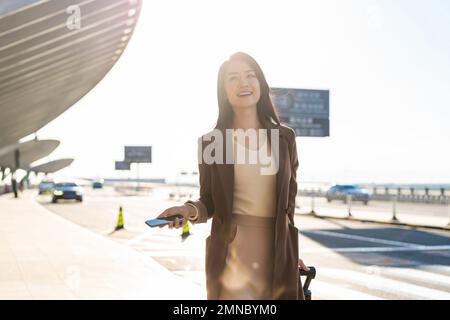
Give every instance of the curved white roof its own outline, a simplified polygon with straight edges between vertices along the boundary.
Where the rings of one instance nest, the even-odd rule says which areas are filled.
[[[59,146],[60,142],[56,140],[32,140],[22,143],[18,144],[16,148],[4,155],[0,156],[0,167],[15,168],[15,149],[19,150],[19,166],[18,168],[26,170],[29,169],[30,164],[48,155],[52,152]]]
[[[75,159],[60,159],[52,161],[36,166],[35,166],[29,169],[29,171],[32,171],[38,173],[40,172],[48,174],[49,173],[53,173],[58,171],[70,165],[74,160]]]
[[[143,0],[14,0],[3,2],[0,6],[0,149],[15,143],[20,139],[38,130],[65,111],[85,95],[100,81],[116,62],[125,48],[137,22]],[[72,19],[76,10],[67,12],[67,8],[74,5],[81,10],[80,28],[76,29],[76,20]]]

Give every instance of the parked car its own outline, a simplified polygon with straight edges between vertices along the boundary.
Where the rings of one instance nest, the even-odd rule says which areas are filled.
[[[81,202],[83,201],[83,188],[75,183],[71,182],[66,182],[62,183],[57,183],[54,188],[52,202],[55,203],[59,200],[62,199],[73,199],[78,201]]]
[[[39,191],[39,195],[44,194],[48,194],[52,193],[53,189],[55,185],[56,184],[52,181],[44,181],[40,182],[38,187]]]
[[[104,182],[101,180],[95,180],[97,181],[93,181],[92,186],[93,189],[99,189],[103,188]]]
[[[333,200],[341,200],[347,203],[347,195],[351,195],[352,201],[362,201],[366,206],[370,198],[369,194],[361,189],[358,185],[335,185],[329,189],[326,193],[327,202],[331,202]]]

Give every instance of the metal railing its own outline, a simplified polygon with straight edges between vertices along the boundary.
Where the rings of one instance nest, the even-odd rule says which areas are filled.
[[[344,199],[332,199],[343,204],[337,204],[328,203],[323,192],[318,191],[299,192],[298,194],[296,204],[297,212],[309,214],[319,217],[339,218],[378,222],[385,222],[389,223],[449,229],[450,227],[450,200],[448,196],[444,201],[436,203],[423,202],[416,205],[407,202],[399,203],[401,198],[397,195],[391,195],[384,198],[385,204],[379,203],[373,206],[367,205],[358,205],[354,203],[362,201],[359,199],[353,199],[351,195],[347,194]],[[322,205],[318,205],[321,201]]]
[[[424,193],[418,193],[414,192],[407,194],[403,193],[397,189],[397,193],[392,193],[392,189],[387,191],[384,193],[373,193],[369,194],[369,200],[374,201],[391,201],[392,197],[396,196],[396,201],[401,202],[421,203],[436,204],[447,204],[450,200],[450,196],[448,190],[440,190],[438,195],[435,191],[432,195],[429,190]],[[327,192],[322,189],[299,189],[297,196],[303,196],[326,197]]]

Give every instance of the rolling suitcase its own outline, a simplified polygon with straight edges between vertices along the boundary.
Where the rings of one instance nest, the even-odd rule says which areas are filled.
[[[305,271],[299,268],[299,278],[301,278],[301,276],[306,276],[306,279],[302,288],[304,293],[305,299],[306,300],[312,300],[312,294],[310,289],[309,291],[309,287],[311,280],[315,278],[316,274],[316,269],[313,267],[309,266],[310,271]],[[300,291],[300,286],[299,289]]]

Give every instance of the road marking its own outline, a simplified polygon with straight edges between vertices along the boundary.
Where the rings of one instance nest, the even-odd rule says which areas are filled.
[[[382,275],[387,274],[385,275],[392,276],[398,276],[402,278],[411,279],[416,279],[422,282],[430,284],[436,286],[442,286],[450,289],[450,277],[418,269],[404,268],[394,268],[388,267],[390,268],[380,268],[378,269]]]
[[[178,275],[188,279],[193,282],[203,287],[207,286],[206,285],[206,279],[205,272],[203,271],[182,270],[180,270],[172,272]]]
[[[142,251],[142,253],[149,257],[203,257],[206,255],[205,254],[204,250],[195,250],[197,251],[190,250],[192,251],[184,250],[160,250],[156,251],[151,251],[150,252],[146,251]]]
[[[157,243],[144,245],[141,246],[137,245],[131,246],[134,248],[140,251],[148,252],[153,251],[161,251],[165,250],[180,251],[204,251],[205,247],[205,246],[200,243],[199,244],[189,243],[179,241],[178,243],[168,244],[161,243],[161,244]]]
[[[167,241],[167,240],[171,241],[178,240],[176,241],[181,241],[180,239],[181,229],[179,229],[180,234],[166,233],[155,233],[155,230],[149,230],[142,233],[128,240],[123,242],[124,244],[129,245],[133,245],[142,241],[145,239],[152,240],[159,240],[157,241],[163,240]],[[190,234],[193,235],[191,236],[195,235],[197,240],[199,236],[203,238],[201,241],[204,241],[208,235],[208,231],[196,230]],[[156,232],[159,231],[158,229]],[[147,239],[150,238],[152,239]]]
[[[161,234],[155,234],[154,231],[151,230],[144,232],[124,242],[124,244],[128,245],[132,245],[141,241],[149,237],[156,238],[158,238],[166,240],[176,239],[176,237],[174,237],[174,235],[165,234],[167,235]]]
[[[333,285],[316,279],[315,279],[310,283],[310,288],[312,292],[312,299],[335,300],[385,300],[382,298],[371,295],[358,291],[346,288],[342,286]]]
[[[422,266],[421,268],[426,271],[436,273],[447,276],[450,276],[450,266],[438,265],[424,265],[426,266]]]
[[[351,247],[345,248],[347,247],[341,248],[306,248],[300,249],[300,253],[320,253],[332,251],[334,252],[349,253],[359,253],[382,252],[396,252],[419,251],[437,251],[450,250],[450,245],[432,246],[428,246],[416,245],[418,246],[402,247]]]
[[[335,279],[341,279],[345,281],[352,281],[358,285],[363,285],[370,289],[376,289],[402,296],[427,299],[446,300],[450,300],[450,293],[440,290],[432,289],[395,280],[385,278],[378,276],[375,274],[369,274],[348,270],[340,269],[320,268],[318,270],[318,274]]]
[[[406,247],[420,246],[419,244],[409,243],[382,239],[362,236],[353,235],[327,231],[317,230],[313,231],[309,231],[306,233],[309,233],[328,236],[347,239],[362,241],[382,244]]]
[[[358,291],[357,291],[340,286],[334,285],[329,284],[316,279],[311,282],[310,288],[313,293],[313,299],[320,299],[343,300],[383,300],[383,298],[378,297]],[[175,274],[185,277],[190,280],[200,285],[204,286],[206,282],[205,275],[203,271],[186,271],[180,270],[178,271],[174,271]]]

